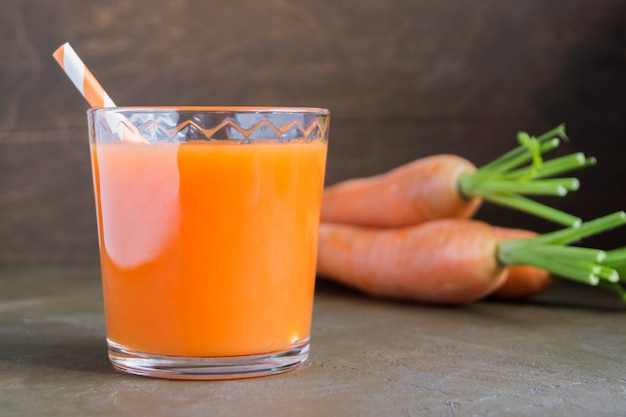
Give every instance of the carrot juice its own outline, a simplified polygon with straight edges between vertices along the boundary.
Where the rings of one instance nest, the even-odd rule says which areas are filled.
[[[308,358],[315,278],[319,218],[327,152],[329,113],[326,109],[242,107],[113,107],[88,110],[88,116],[109,359],[117,370],[145,376],[181,379],[226,379],[269,375],[293,369]]]
[[[129,350],[160,355],[204,357],[249,355],[277,351],[309,340],[315,275],[317,233],[326,155],[326,143],[303,143],[217,144],[197,141],[177,144],[101,143],[91,145],[101,251],[101,262],[108,340]]]

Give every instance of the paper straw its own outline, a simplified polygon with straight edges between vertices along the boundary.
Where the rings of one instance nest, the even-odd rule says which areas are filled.
[[[89,104],[92,108],[113,107],[117,107],[113,101],[83,62],[68,42],[66,42],[57,49],[53,54],[54,58]],[[106,116],[107,122],[112,131],[116,131],[120,138],[124,140],[136,142],[147,142],[147,140],[140,135],[135,126],[130,123],[122,114],[110,112]]]
[[[73,49],[70,44],[66,42],[57,49],[52,55],[64,71],[92,108],[111,107],[115,107],[115,104],[103,88]]]

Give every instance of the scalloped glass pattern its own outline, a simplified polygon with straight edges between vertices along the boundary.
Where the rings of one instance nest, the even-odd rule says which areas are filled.
[[[125,132],[132,131],[151,143],[185,142],[194,140],[217,141],[238,141],[242,143],[250,143],[258,140],[299,141],[328,141],[329,113],[327,109],[305,108],[263,108],[241,107],[176,107],[172,108],[148,107],[121,107],[89,110],[88,115],[90,122],[90,138],[103,142],[125,140]]]

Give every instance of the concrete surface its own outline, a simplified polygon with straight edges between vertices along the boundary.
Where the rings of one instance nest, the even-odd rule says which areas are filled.
[[[166,381],[125,375],[113,371],[106,358],[105,335],[98,270],[93,268],[0,268],[0,416],[31,416],[309,416],[626,416],[626,308],[613,295],[580,286],[560,285],[541,298],[522,303],[482,302],[460,308],[444,308],[374,300],[325,282],[318,282],[313,327],[311,356],[305,365],[289,373],[271,377],[221,382]]]

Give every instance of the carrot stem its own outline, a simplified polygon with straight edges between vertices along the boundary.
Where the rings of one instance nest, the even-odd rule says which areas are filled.
[[[614,249],[606,252],[606,257],[603,259],[602,264],[610,267],[617,271],[619,277],[619,281],[626,282],[626,247],[621,247],[623,248]]]
[[[490,192],[509,193],[554,195],[563,196],[569,191],[577,190],[579,186],[579,181],[575,178],[563,178],[561,179],[549,179],[536,181],[516,182],[512,182],[504,180],[495,180],[487,182],[483,185],[483,189]]]
[[[581,219],[577,217],[551,207],[527,198],[521,195],[517,194],[489,193],[485,192],[483,198],[497,204],[531,214],[554,222],[566,226],[576,226],[581,223]]]
[[[566,133],[565,124],[562,123],[551,130],[537,137],[537,140],[540,142],[556,137],[557,137],[565,141],[569,140]]]
[[[555,257],[569,256],[571,257],[576,256],[578,259],[593,262],[602,262],[606,257],[606,252],[602,250],[580,247],[553,245],[542,245],[541,250],[547,255]]]
[[[617,266],[621,266],[626,265],[626,246],[621,248],[615,249],[607,252],[604,260],[606,264]]]
[[[491,170],[503,165],[509,161],[521,155],[528,155],[528,149],[525,145],[520,145],[482,167],[485,170]],[[556,138],[558,143],[558,139],[568,140],[565,131],[565,125],[561,124],[555,128],[543,134],[535,139],[540,143],[542,143]],[[518,133],[518,141],[520,136],[521,135],[525,135],[526,134],[523,132]]]
[[[595,158],[588,158],[582,153],[571,154],[548,161],[543,161],[543,154],[556,148],[562,139],[566,141],[565,126],[562,124],[538,137],[531,136],[524,132],[518,132],[519,146],[499,157],[475,171],[461,176],[458,184],[460,194],[467,198],[478,197],[490,202],[519,210],[567,226],[574,226],[580,222],[579,218],[522,197],[524,195],[539,195],[562,196],[579,188],[579,181],[575,178],[550,178],[571,171],[596,164]]]
[[[610,282],[617,283],[620,281],[620,277],[619,272],[617,269],[609,267],[602,265],[601,264],[598,268],[597,274],[601,277],[605,279]]]
[[[571,154],[546,161],[540,166],[535,169],[533,179],[546,178],[566,172],[570,172],[574,170],[588,167],[596,164],[596,159],[592,157],[586,157],[583,153],[580,152]],[[528,175],[529,167],[524,167],[501,176],[508,180],[512,180],[524,178]]]
[[[545,144],[539,144],[536,139],[533,141],[526,141],[526,144],[521,145],[499,158],[480,168],[482,171],[472,174],[475,175],[483,175],[487,176],[496,173],[504,173],[520,166],[530,161],[532,161],[534,165],[540,165],[541,161],[537,160],[536,156],[547,152],[556,148],[560,143],[558,138],[555,138]],[[537,143],[536,147],[532,147],[531,143]]]
[[[626,224],[626,212],[620,211],[583,223],[578,226],[570,227],[530,238],[510,240],[499,242],[497,255],[498,261],[504,265],[532,265],[546,270],[556,276],[593,286],[599,285],[616,293],[626,302],[626,292],[620,285],[620,281],[624,281],[619,268],[626,265],[626,248],[609,251],[579,247],[565,246],[593,235],[598,234],[619,226]]]
[[[539,236],[535,238],[537,243],[564,245],[574,242],[583,238],[598,234],[610,229],[617,227],[626,223],[626,214],[623,210],[584,223],[577,227],[571,227],[548,233]]]

